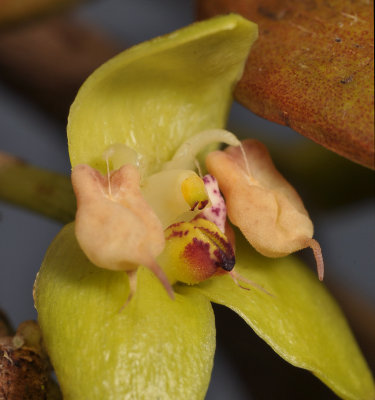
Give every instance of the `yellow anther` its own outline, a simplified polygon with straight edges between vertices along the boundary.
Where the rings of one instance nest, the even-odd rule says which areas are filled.
[[[196,206],[196,211],[191,211],[191,207],[185,198],[181,189],[183,182],[189,178],[195,176],[199,182],[200,180],[196,173],[191,170],[165,170],[147,177],[144,181],[142,187],[142,192],[145,199],[151,206],[162,223],[164,229],[174,223],[182,221],[189,221],[195,217],[200,211]],[[206,200],[202,196],[197,199]]]
[[[187,178],[182,182],[181,186],[181,190],[184,198],[190,207],[191,210],[201,210],[205,208],[209,202],[209,198],[205,188],[204,182],[199,176],[195,175],[191,175],[191,176]]]

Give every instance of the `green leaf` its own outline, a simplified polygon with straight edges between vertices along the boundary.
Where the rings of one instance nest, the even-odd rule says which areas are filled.
[[[64,399],[107,399],[203,399],[207,389],[211,373],[215,343],[214,318],[210,302],[198,293],[177,294],[174,302],[169,298],[164,289],[150,272],[142,268],[138,271],[138,287],[134,298],[122,309],[128,294],[127,274],[104,270],[93,266],[81,251],[74,235],[74,225],[70,224],[63,229],[49,248],[35,285],[35,301],[46,346],[64,394]]]
[[[243,318],[254,330],[262,338],[282,357],[291,364],[309,370],[340,396],[344,399],[357,400],[373,400],[375,395],[375,389],[371,374],[342,313],[334,300],[317,277],[296,258],[268,259],[255,253],[242,238],[238,246],[235,270],[244,277],[252,280],[264,287],[272,296],[252,287],[249,292],[236,285],[229,275],[214,278],[199,285],[197,290],[215,302],[231,308]]]
[[[227,15],[192,25],[168,35],[141,44],[123,52],[105,64],[91,75],[81,88],[71,108],[68,126],[69,150],[72,166],[83,162],[105,173],[106,167],[102,155],[108,146],[117,143],[125,144],[142,154],[148,163],[148,172],[154,172],[160,169],[161,164],[171,158],[177,147],[189,137],[206,129],[224,127],[232,98],[232,91],[235,84],[241,76],[247,55],[252,44],[257,37],[257,25],[237,15]]]

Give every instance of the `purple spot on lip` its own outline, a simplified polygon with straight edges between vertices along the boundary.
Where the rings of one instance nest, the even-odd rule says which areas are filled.
[[[219,216],[221,212],[221,208],[219,207],[211,207],[210,211],[217,216]]]
[[[206,214],[206,218],[217,225],[223,233],[225,229],[226,209],[225,202],[223,197],[220,192],[217,181],[215,177],[211,175],[205,175],[203,178],[207,192],[211,202],[211,208],[204,210],[202,214]]]

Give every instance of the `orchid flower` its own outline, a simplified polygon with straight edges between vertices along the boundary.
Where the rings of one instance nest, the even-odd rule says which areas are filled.
[[[374,397],[374,387],[370,372],[340,310],[316,276],[290,253],[310,246],[315,252],[320,279],[323,275],[320,247],[313,237],[313,226],[298,194],[276,170],[265,147],[252,139],[241,144],[233,134],[223,130],[231,101],[232,88],[241,75],[246,58],[257,35],[256,25],[236,15],[228,15],[201,22],[127,50],[105,64],[90,76],[79,92],[70,112],[68,127],[69,151],[72,164],[72,180],[77,199],[76,223],[65,226],[49,248],[35,284],[35,300],[44,339],[65,399],[203,399],[209,383],[215,348],[215,327],[211,301],[227,306],[238,314],[282,357],[293,365],[308,369],[344,399],[370,399]],[[229,145],[225,151],[217,151],[219,143]],[[234,232],[226,216],[240,229]]]

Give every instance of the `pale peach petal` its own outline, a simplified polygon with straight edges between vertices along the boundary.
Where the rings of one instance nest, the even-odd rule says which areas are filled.
[[[266,256],[273,257],[280,257],[310,246],[316,242],[312,240],[313,232],[313,225],[300,197],[294,189],[276,169],[265,146],[256,140],[247,140],[242,143],[246,160],[240,147],[229,147],[224,151],[216,151],[209,154],[206,159],[206,163],[209,173],[215,176],[226,200],[228,216],[232,223],[239,227],[247,239],[257,251]],[[319,275],[322,279],[322,260],[320,255],[317,259]],[[318,248],[313,246],[315,256]]]
[[[74,168],[72,174],[73,187],[77,198],[76,233],[77,239],[82,249],[90,260],[97,266],[108,269],[128,271],[136,269],[138,265],[142,264],[150,267],[154,265],[156,257],[162,252],[165,242],[162,225],[152,209],[144,199],[140,191],[140,177],[136,167],[128,164],[110,174],[110,182],[96,170],[87,165],[79,165]]]

